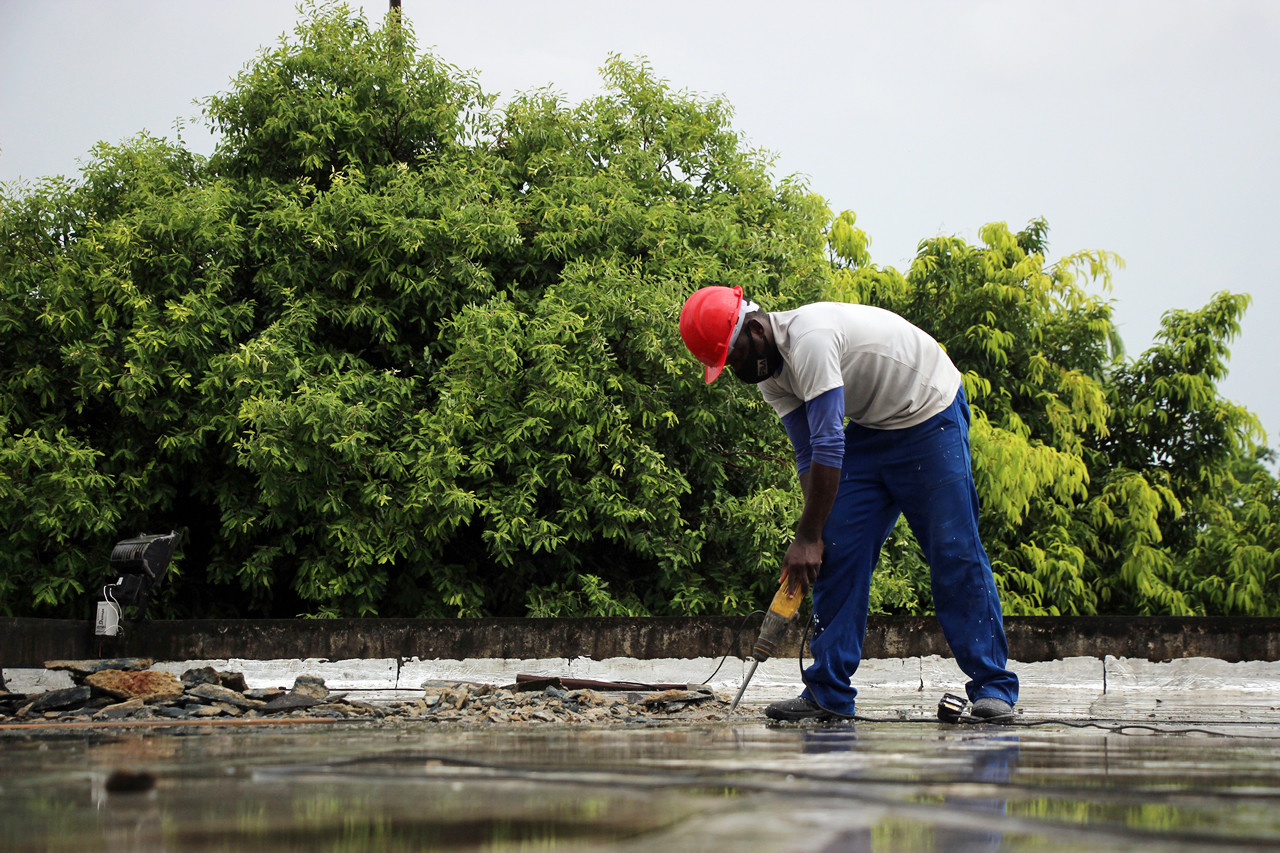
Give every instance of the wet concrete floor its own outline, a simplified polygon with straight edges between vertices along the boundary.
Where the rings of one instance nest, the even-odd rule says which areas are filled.
[[[0,732],[0,851],[159,850],[731,851],[844,851],[1239,850],[1280,848],[1280,725],[1139,725],[1099,722],[1100,727],[951,725],[929,722],[863,722],[835,727],[768,727],[757,717],[718,723],[599,728],[445,727],[435,724],[342,723],[26,729]]]

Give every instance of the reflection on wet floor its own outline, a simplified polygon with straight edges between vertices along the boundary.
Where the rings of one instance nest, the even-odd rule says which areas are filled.
[[[1168,726],[1118,733],[1098,728],[957,726],[926,723],[868,723],[828,728],[773,728],[747,720],[726,724],[625,729],[483,728],[371,724],[238,728],[122,729],[90,734],[49,730],[0,736],[0,850],[183,850],[714,851],[920,851],[1127,850],[1276,849],[1280,840],[1280,726],[1217,726],[1220,736]]]

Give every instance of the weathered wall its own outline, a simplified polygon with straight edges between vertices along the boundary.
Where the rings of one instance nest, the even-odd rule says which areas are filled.
[[[123,637],[95,638],[90,621],[0,618],[0,667],[37,667],[47,660],[145,655],[158,660],[323,658],[333,660],[364,658],[440,659],[589,657],[597,660],[622,657],[642,659],[717,657],[731,650],[738,658],[747,656],[759,625],[754,619],[745,630],[739,618],[600,619],[314,620],[218,620],[156,621],[126,625]],[[1280,618],[1006,617],[1011,658],[1026,662],[1055,660],[1078,656],[1111,656],[1158,661],[1204,656],[1230,662],[1280,660]],[[864,656],[869,659],[950,655],[934,617],[871,617]],[[794,631],[778,655],[797,654],[799,631]]]

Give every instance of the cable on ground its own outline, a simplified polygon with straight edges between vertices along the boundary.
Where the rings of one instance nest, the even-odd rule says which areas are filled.
[[[1112,734],[1133,735],[1137,732],[1186,735],[1195,734],[1215,737],[1252,739],[1273,741],[1280,740],[1280,736],[1237,734],[1192,727],[1173,729],[1148,724],[1132,723],[1107,724],[1096,721],[1087,721],[1052,718],[1036,720],[1020,720],[1015,713],[985,718],[977,718],[958,710],[954,724],[965,725],[994,725],[1025,728],[1054,725],[1076,728],[1095,728]],[[826,722],[838,725],[849,722],[895,723],[910,722],[928,723],[949,722],[941,719],[922,719],[914,720],[901,718],[873,717],[857,714],[852,717],[828,709],[815,699],[810,699],[814,704],[837,719]],[[804,669],[804,649],[808,643],[813,617],[806,620],[797,657],[800,678],[807,691],[808,685]],[[746,620],[764,612],[757,610],[749,614],[737,630],[739,634],[746,625]],[[720,664],[705,683],[709,683],[712,677],[718,672],[732,648],[721,659]]]

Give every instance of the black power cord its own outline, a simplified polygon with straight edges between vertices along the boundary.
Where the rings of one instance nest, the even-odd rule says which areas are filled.
[[[764,616],[766,611],[760,610],[753,610],[745,616],[739,627],[735,633],[735,639],[745,629],[748,621],[754,616],[758,614]],[[702,683],[709,684],[714,677],[720,670],[730,654],[734,651],[732,647],[725,652],[716,668]]]

